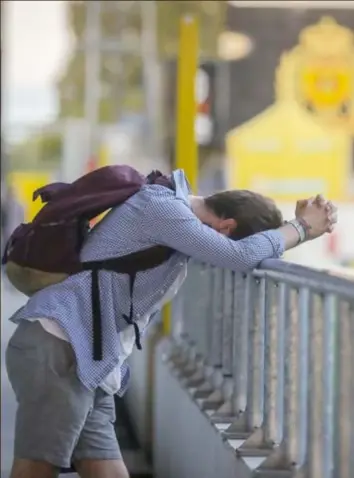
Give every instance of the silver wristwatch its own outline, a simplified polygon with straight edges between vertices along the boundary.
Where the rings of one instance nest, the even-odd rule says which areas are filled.
[[[287,223],[292,225],[295,228],[299,235],[299,243],[303,243],[307,238],[307,232],[303,224],[297,219],[293,219],[287,222]]]

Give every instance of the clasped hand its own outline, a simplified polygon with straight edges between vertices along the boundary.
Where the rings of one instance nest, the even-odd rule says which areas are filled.
[[[295,213],[296,218],[305,222],[308,226],[308,233],[309,239],[314,239],[326,233],[331,233],[334,229],[335,225],[338,220],[337,207],[332,202],[327,200],[322,195],[318,195],[315,197],[297,201]]]

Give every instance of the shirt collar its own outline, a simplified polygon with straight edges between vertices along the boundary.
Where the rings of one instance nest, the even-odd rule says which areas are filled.
[[[182,169],[178,169],[178,170],[173,171],[172,176],[175,186],[175,191],[176,199],[182,200],[185,203],[189,206],[189,204],[190,186],[188,181],[183,170]]]

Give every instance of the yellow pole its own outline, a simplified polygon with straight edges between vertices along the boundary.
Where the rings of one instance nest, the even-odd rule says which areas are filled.
[[[175,151],[176,159],[176,167],[184,170],[194,193],[197,191],[198,165],[198,148],[195,137],[195,122],[197,111],[197,106],[195,92],[195,82],[198,64],[198,26],[197,21],[194,17],[186,16],[181,19],[180,28],[180,40],[178,56],[177,83],[177,110],[176,147]]]
[[[192,192],[197,193],[198,171],[198,148],[195,137],[195,120],[197,111],[197,107],[195,93],[195,84],[198,62],[198,22],[194,17],[190,16],[181,17],[180,26],[180,37],[177,68],[177,97],[176,146],[175,150],[176,162],[176,168],[184,170],[191,186]],[[167,304],[163,310],[163,329],[164,335],[169,335],[171,331],[171,304]]]
[[[100,168],[108,165],[109,163],[109,154],[107,146],[105,144],[101,144],[99,149],[98,158],[98,168]]]

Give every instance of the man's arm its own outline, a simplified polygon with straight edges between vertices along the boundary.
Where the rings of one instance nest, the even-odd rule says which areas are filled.
[[[238,241],[232,240],[203,224],[183,202],[174,199],[159,197],[153,197],[148,202],[144,212],[144,217],[142,227],[149,241],[154,243],[168,246],[186,255],[219,267],[240,271],[246,271],[254,268],[263,260],[269,258],[279,258],[285,250],[295,246],[299,241],[299,235],[292,225],[286,225],[277,230],[260,233]]]

